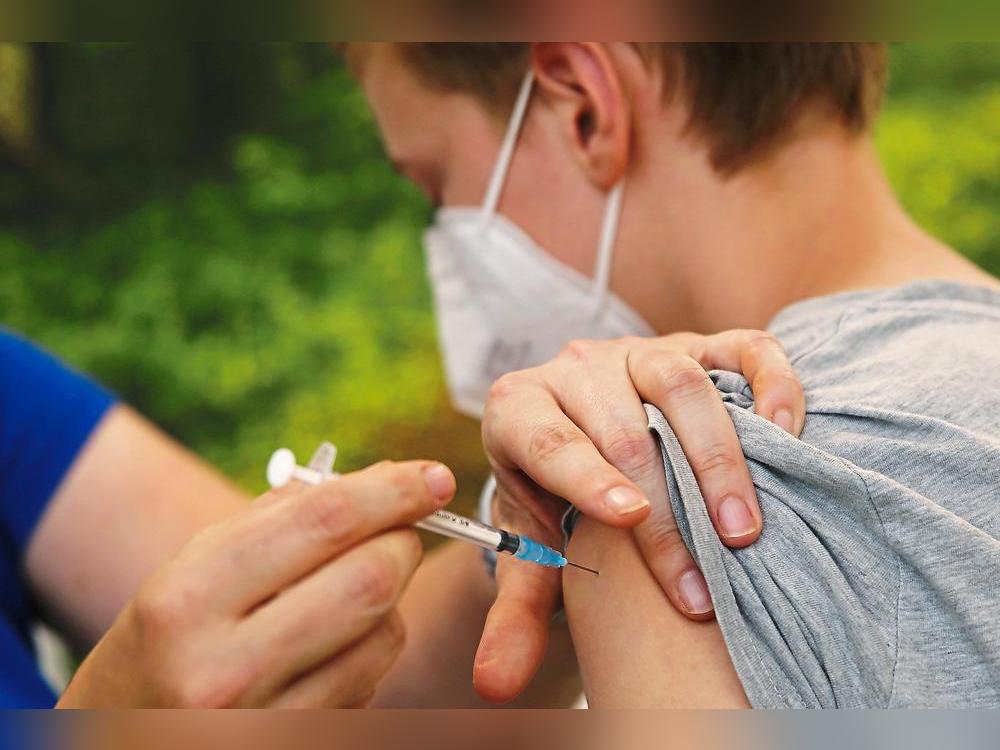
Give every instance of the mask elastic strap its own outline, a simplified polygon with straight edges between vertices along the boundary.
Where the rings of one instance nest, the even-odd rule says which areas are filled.
[[[624,177],[609,193],[601,228],[594,274],[594,293],[595,297],[594,312],[596,313],[604,308],[610,293],[610,279],[612,268],[612,264],[620,219],[624,186]]]
[[[515,147],[523,125],[533,86],[534,77],[533,72],[530,68],[522,83],[495,166],[488,185],[482,208],[482,218],[484,222],[490,220],[496,212],[502,192],[512,160]]]

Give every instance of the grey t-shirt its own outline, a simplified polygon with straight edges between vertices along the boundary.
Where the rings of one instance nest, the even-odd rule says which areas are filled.
[[[736,551],[723,547],[714,531],[689,464],[661,413],[648,406],[651,427],[660,438],[673,507],[684,538],[707,578],[723,634],[749,700],[756,707],[857,707],[1000,706],[1000,292],[945,282],[921,282],[890,290],[850,293],[798,303],[779,314],[770,328],[785,345],[807,395],[807,420],[800,440],[753,414],[753,396],[745,379],[729,372],[712,373],[741,439],[763,512],[764,530],[757,544]]]

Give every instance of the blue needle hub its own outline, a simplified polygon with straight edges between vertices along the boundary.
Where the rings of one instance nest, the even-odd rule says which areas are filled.
[[[555,550],[549,547],[524,536],[518,536],[519,542],[517,550],[513,556],[518,559],[530,561],[548,567],[560,568],[566,566],[567,559]]]

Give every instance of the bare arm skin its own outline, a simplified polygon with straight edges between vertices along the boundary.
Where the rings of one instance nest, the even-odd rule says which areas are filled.
[[[716,621],[696,622],[685,617],[672,606],[645,563],[632,534],[585,519],[578,524],[568,555],[595,565],[602,574],[597,578],[567,567],[563,582],[565,604],[589,703],[593,708],[748,708],[748,704]]]
[[[28,579],[49,620],[78,647],[91,648],[108,628],[148,575],[174,555],[195,533],[244,509],[250,498],[220,474],[126,406],[114,407],[97,427],[51,501],[28,546],[26,559]]]

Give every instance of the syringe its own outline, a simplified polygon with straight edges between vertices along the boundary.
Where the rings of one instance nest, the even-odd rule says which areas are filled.
[[[598,571],[570,562],[559,552],[528,537],[516,534],[443,510],[439,510],[415,524],[417,528],[476,545],[483,548],[548,567],[560,568],[568,565],[599,575]],[[269,484],[275,488],[283,486],[293,479],[312,485],[317,485],[339,476],[331,470],[337,452],[331,444],[324,443],[317,451],[308,468],[298,466],[293,452],[284,448],[275,451],[268,464],[267,477]]]

